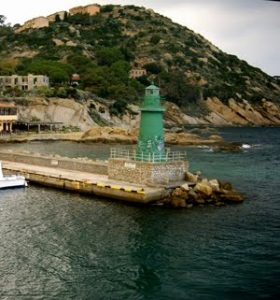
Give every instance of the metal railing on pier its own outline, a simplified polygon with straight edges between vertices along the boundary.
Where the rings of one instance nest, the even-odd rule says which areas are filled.
[[[135,150],[130,150],[118,148],[111,148],[110,153],[110,158],[114,159],[114,158],[140,161],[151,162],[155,163],[156,162],[167,162],[182,161],[186,161],[187,159],[187,154],[186,152],[176,151],[171,151],[167,150],[164,154],[151,153],[147,154],[143,152],[139,152]]]

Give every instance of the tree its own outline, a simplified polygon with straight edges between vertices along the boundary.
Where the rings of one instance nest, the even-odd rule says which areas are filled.
[[[11,75],[16,72],[15,71],[18,61],[19,60],[11,58],[10,59],[6,59],[0,60],[0,71],[2,75]]]
[[[63,20],[65,22],[69,21],[68,20],[68,14],[65,10]]]
[[[4,15],[0,15],[0,26],[4,26],[5,25],[6,17]]]
[[[111,48],[103,48],[96,52],[96,56],[98,64],[100,65],[104,65],[111,66],[114,62],[125,59],[122,53],[119,48],[113,47]]]
[[[91,17],[88,13],[82,14],[84,13],[76,13],[78,14],[68,15],[67,21],[68,23],[84,25],[90,25],[91,23]]]
[[[170,73],[165,72],[161,74],[161,81],[163,88],[163,93],[166,98],[180,106],[196,103],[200,98],[201,94],[200,93],[200,87],[189,84],[186,82],[186,78],[183,72],[175,71]]]
[[[56,14],[55,16],[55,20],[56,24],[57,22],[61,22],[61,18],[60,18],[59,14]]]
[[[154,74],[159,74],[162,70],[161,66],[159,64],[155,63],[150,63],[145,65],[144,64],[144,68],[148,71],[147,72]]]
[[[27,73],[36,74],[44,74],[48,76],[49,76],[50,80],[51,83],[56,84],[60,84],[68,82],[71,75],[74,71],[73,66],[69,65],[59,62],[36,58],[38,59],[26,59],[18,66],[17,71],[18,71],[22,74],[29,74]]]
[[[96,66],[91,59],[81,54],[74,54],[67,57],[67,62],[72,65],[75,69],[75,72],[82,73],[88,72],[87,71],[88,69],[93,68]]]
[[[110,69],[112,72],[114,76],[118,78],[118,81],[125,83],[128,81],[128,75],[130,66],[128,65],[130,64],[125,61],[121,60],[118,61],[112,64]]]

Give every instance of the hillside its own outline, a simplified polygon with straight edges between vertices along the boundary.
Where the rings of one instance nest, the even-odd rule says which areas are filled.
[[[143,7],[106,5],[100,7],[100,12],[95,15],[78,13],[72,14],[65,13],[56,16],[48,27],[20,30],[18,24],[12,28],[3,24],[0,28],[0,75],[19,74],[47,74],[50,78],[51,88],[38,91],[39,94],[48,97],[74,98],[79,101],[83,101],[87,95],[94,95],[111,100],[116,100],[115,104],[109,104],[111,114],[118,115],[124,113],[128,104],[139,103],[146,85],[153,79],[160,87],[164,99],[179,106],[182,112],[196,119],[193,123],[238,124],[242,125],[253,124],[267,125],[280,124],[279,108],[280,100],[280,87],[276,80],[258,69],[232,55],[226,54],[200,35],[183,26],[174,23],[169,19]],[[69,86],[69,79],[73,73],[78,73],[82,79],[78,89]],[[147,74],[136,79],[129,78],[129,71],[134,68],[146,70]],[[21,91],[5,91],[6,94],[23,96]],[[185,123],[191,123],[190,119]]]

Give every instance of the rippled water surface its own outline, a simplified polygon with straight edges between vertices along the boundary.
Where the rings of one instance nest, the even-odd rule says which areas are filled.
[[[231,181],[236,187],[247,195],[248,200],[241,205],[218,208],[205,207],[188,210],[174,210],[157,207],[140,207],[31,185],[28,189],[0,190],[0,299],[176,299],[271,299],[279,297],[280,259],[280,240],[279,236],[280,220],[280,128],[229,128],[221,130],[221,134],[227,139],[247,143],[252,147],[240,153],[217,153],[207,149],[187,148],[192,170],[201,170],[205,175]],[[109,152],[109,146],[63,142],[49,143],[37,143],[6,145],[0,145],[0,149],[13,148],[72,156],[85,156],[105,158]]]

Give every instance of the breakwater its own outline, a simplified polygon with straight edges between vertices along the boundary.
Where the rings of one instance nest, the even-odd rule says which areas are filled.
[[[145,204],[164,198],[166,190],[162,187],[150,187],[143,184],[130,183],[123,181],[113,180],[108,177],[108,164],[103,161],[96,161],[85,158],[69,158],[58,156],[48,156],[35,153],[6,151],[0,153],[0,158],[3,162],[3,168],[4,172],[17,173],[24,176],[31,182],[43,185],[76,192],[96,195],[108,198]]]
[[[62,157],[58,155],[44,155],[36,153],[11,151],[0,151],[0,158],[3,162],[3,168],[6,173],[16,173],[25,176],[30,182],[61,189],[100,196],[107,198],[143,204],[153,203],[173,207],[188,208],[205,205],[221,206],[227,203],[238,203],[243,201],[244,197],[239,194],[230,184],[223,183],[215,179],[209,180],[201,176],[201,174],[193,174],[188,171],[188,162],[178,161],[166,163],[153,164],[153,163],[129,161],[124,160],[120,165],[121,159],[105,161],[92,160],[87,158],[72,158]],[[131,171],[137,173],[138,181],[131,175]],[[119,166],[120,172],[116,172],[116,166]],[[159,171],[166,174],[162,175],[158,174]],[[176,172],[171,171],[173,167]],[[170,170],[167,173],[166,168]]]

